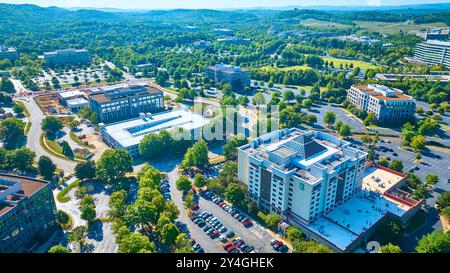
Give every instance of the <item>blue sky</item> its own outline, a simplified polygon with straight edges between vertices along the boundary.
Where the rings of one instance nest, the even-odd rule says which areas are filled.
[[[185,8],[235,8],[258,7],[277,7],[293,5],[300,6],[323,5],[356,5],[361,6],[400,5],[413,4],[446,3],[450,2],[450,0],[128,0],[124,1],[112,0],[39,0],[32,1],[22,0],[0,0],[1,3],[32,4],[43,6],[78,7],[92,7],[101,8],[105,7],[127,9],[162,9]]]

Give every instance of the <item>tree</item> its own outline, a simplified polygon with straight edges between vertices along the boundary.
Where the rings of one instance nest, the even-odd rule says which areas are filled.
[[[427,174],[425,178],[426,180],[426,184],[431,185],[435,185],[439,182],[439,178],[438,175],[434,174],[430,174],[432,173],[428,174]]]
[[[80,248],[82,248],[85,242],[85,241],[87,234],[87,227],[85,226],[78,226],[74,228],[67,238],[67,241],[70,242],[75,242],[79,244]]]
[[[57,132],[62,129],[63,126],[61,120],[60,120],[56,117],[51,116],[47,116],[42,120],[41,124],[41,128],[45,133],[47,137],[51,137],[55,135],[56,133]]]
[[[85,161],[87,162],[83,162],[77,163],[77,164],[75,168],[75,174],[78,179],[83,180],[87,179],[91,179],[95,178],[96,174],[96,169],[95,162],[93,161]]]
[[[192,147],[188,149],[182,162],[181,165],[182,168],[186,168],[194,166],[201,167],[207,166],[209,163],[208,152],[208,148],[206,142],[203,140],[199,140],[201,141],[196,142]]]
[[[334,252],[325,246],[316,242],[317,241],[313,241],[295,240],[293,244],[293,253],[331,253]]]
[[[16,150],[7,157],[9,157],[8,161],[12,162],[12,167],[23,173],[31,168],[35,157],[36,156],[35,152],[32,151],[24,147],[21,148]]]
[[[419,240],[418,245],[416,248],[417,253],[450,253],[450,232],[445,232],[441,230],[439,230],[434,233],[426,235],[425,235]]]
[[[191,209],[195,204],[195,202],[194,195],[189,193],[187,194],[186,195],[184,201],[184,205],[186,209]]]
[[[410,143],[412,139],[416,134],[414,126],[410,123],[405,123],[401,130],[402,140],[402,144],[405,145],[410,145]]]
[[[295,127],[300,125],[301,123],[301,115],[300,117],[299,113],[295,112],[294,108],[289,106],[290,107],[287,107],[280,112],[280,123],[283,124],[284,127],[289,128]]]
[[[24,128],[24,123],[20,119],[12,117],[13,118],[7,118],[0,122],[0,142],[2,142],[5,149],[15,149],[22,145],[25,139]]]
[[[237,148],[244,145],[248,142],[246,138],[241,133],[234,138],[230,140],[229,139],[223,147],[223,149],[224,155],[227,160],[233,160],[237,159]]]
[[[14,113],[17,115],[22,115],[24,111],[24,106],[20,104],[16,103],[14,103],[13,108]]]
[[[44,155],[40,157],[38,163],[38,168],[41,175],[47,180],[51,180],[56,169],[56,166],[49,157],[48,157]]]
[[[232,204],[237,206],[241,206],[245,200],[245,194],[240,185],[236,183],[230,183],[226,189],[225,194],[226,199],[232,203]]]
[[[61,145],[62,147],[62,151],[63,155],[64,155],[69,158],[73,158],[74,156],[73,150],[71,148],[67,141],[63,141]]]
[[[378,160],[377,164],[384,167],[389,167],[389,162],[385,157],[381,157],[380,160]]]
[[[89,224],[95,220],[96,216],[96,214],[95,205],[84,205],[82,206],[81,207],[81,214],[80,218],[87,221],[88,223]]]
[[[339,131],[339,135],[345,138],[351,135],[352,134],[351,131],[351,127],[349,125],[345,124],[343,124],[342,126],[341,124]]]
[[[175,253],[194,253],[194,251],[191,245],[191,243],[186,233],[181,233],[176,237],[175,244]]]
[[[390,243],[386,244],[388,245],[381,246],[381,253],[400,253],[402,252],[400,247],[392,244]]]
[[[324,122],[329,126],[333,125],[335,122],[336,118],[336,114],[332,111],[326,111],[325,115],[324,116]]]
[[[123,191],[116,191],[111,194],[109,201],[109,206],[108,215],[112,218],[123,218],[123,217],[126,213],[127,208],[126,201],[127,197],[126,192],[122,190]]]
[[[363,122],[365,123],[363,124],[367,126],[374,125],[377,123],[377,117],[372,113],[368,113],[366,118],[365,118]]]
[[[290,101],[295,99],[295,96],[292,90],[286,90],[283,94],[283,100],[286,101]]]
[[[101,157],[97,163],[96,169],[97,175],[104,183],[109,184],[113,184],[122,180],[127,172],[132,172],[132,168],[133,160],[127,151],[120,149],[108,149],[103,153]]]
[[[202,174],[198,173],[197,173],[194,178],[194,184],[196,187],[201,188],[205,186],[206,184],[206,180]]]
[[[60,244],[55,246],[54,246],[49,249],[48,253],[70,253],[70,252],[67,248]]]
[[[253,96],[252,101],[253,104],[258,106],[261,105],[266,104],[266,101],[264,96],[263,93],[259,92],[258,92]]]
[[[183,175],[179,177],[176,182],[176,188],[181,191],[185,192],[189,191],[192,187],[192,183],[191,182],[186,175]]]
[[[130,234],[123,236],[119,242],[119,252],[124,253],[154,253],[155,251],[155,247],[154,243],[150,241],[148,237],[144,235],[136,233],[130,233]]]
[[[391,162],[390,167],[391,169],[396,171],[401,172],[403,171],[403,164],[401,160],[396,159]]]
[[[294,242],[296,240],[301,240],[302,238],[302,233],[299,229],[292,226],[291,226],[287,229],[286,233],[286,237],[289,241]]]
[[[450,191],[448,191],[440,194],[436,201],[437,206],[442,209],[450,206]]]
[[[161,238],[162,242],[167,246],[172,246],[175,242],[176,239],[179,234],[179,230],[178,229],[173,223],[169,223],[169,224],[164,225],[161,231],[160,230]]]
[[[309,98],[305,100],[303,100],[302,105],[305,109],[310,109],[312,107],[313,103],[313,101]]]
[[[415,149],[416,151],[420,151],[424,149],[425,149],[426,141],[426,140],[425,136],[421,135],[417,135],[413,137],[412,136],[412,140],[410,144],[411,148]]]

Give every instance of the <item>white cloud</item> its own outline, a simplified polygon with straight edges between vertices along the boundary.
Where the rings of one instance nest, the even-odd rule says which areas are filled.
[[[381,6],[381,0],[367,0],[367,4],[370,6]]]

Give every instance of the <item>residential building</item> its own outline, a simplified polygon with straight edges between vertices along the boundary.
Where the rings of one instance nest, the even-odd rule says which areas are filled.
[[[156,133],[162,130],[170,131],[178,128],[182,128],[197,140],[200,136],[201,128],[208,123],[208,120],[202,116],[194,113],[185,108],[154,114],[146,113],[141,113],[139,118],[132,119],[107,125],[103,124],[100,124],[100,131],[103,141],[110,146],[114,148],[120,148],[125,150],[135,157],[139,156],[139,151],[138,146],[140,142],[147,134]]]
[[[6,59],[10,61],[14,61],[18,59],[19,57],[19,53],[18,53],[16,48],[12,47],[8,47],[0,45],[0,60],[4,60]]]
[[[216,64],[215,66],[211,66],[206,68],[206,74],[207,78],[217,83],[225,83],[230,84],[233,91],[238,91],[242,90],[246,87],[250,86],[251,72],[247,69],[243,69],[239,67],[235,66],[228,65],[222,64]]]
[[[106,123],[118,121],[135,117],[138,117],[140,113],[156,112],[161,111],[164,107],[163,91],[153,86],[145,85],[138,85],[119,84],[115,85],[105,86],[92,89],[89,98],[90,106],[97,114],[100,121]]]
[[[217,41],[219,44],[230,45],[249,45],[250,43],[250,39],[248,39],[240,37],[229,37],[225,38],[217,39]]]
[[[46,62],[49,66],[58,66],[75,65],[88,64],[90,61],[90,56],[88,51],[84,49],[62,49],[64,50],[59,50],[48,52],[44,52],[44,58]]]
[[[437,40],[427,40],[427,41],[417,44],[414,55],[414,59],[421,63],[428,65],[439,65],[443,64],[446,68],[450,68],[450,42],[445,42]]]
[[[20,252],[32,252],[39,244],[44,242],[48,239],[52,232],[58,228],[57,219],[57,211],[54,199],[49,182],[32,178],[4,174],[0,174],[0,253],[5,252],[11,253]]]
[[[380,124],[389,123],[399,123],[409,121],[413,119],[415,114],[415,108],[416,106],[415,101],[412,97],[405,94],[400,89],[392,89],[388,87],[376,84],[369,84],[367,85],[353,85],[349,90],[347,96],[348,101],[356,107],[356,108],[365,110],[369,113],[374,114]]]
[[[296,128],[275,131],[254,139],[248,144],[238,148],[238,180],[248,186],[248,197],[255,202],[261,210],[267,213],[274,213],[284,217],[289,215],[299,221],[307,223],[312,221],[351,197],[361,186],[362,177],[367,153],[351,147],[350,143],[328,134],[317,131],[303,131]]]

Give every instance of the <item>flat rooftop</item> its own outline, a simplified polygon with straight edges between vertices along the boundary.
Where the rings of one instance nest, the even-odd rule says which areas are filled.
[[[0,199],[0,217],[16,206],[15,202],[19,202],[24,198],[31,196],[46,186],[49,182],[41,180],[26,177],[3,174],[0,174],[0,195],[1,197],[3,192],[5,199]],[[16,183],[20,183],[20,189],[13,191],[14,195],[22,196],[23,198],[19,199],[13,199],[11,194],[7,194],[7,190],[11,188]]]
[[[91,94],[89,98],[98,102],[103,103],[130,96],[138,95],[151,94],[162,93],[162,91],[152,86],[144,85],[140,85],[132,86],[125,84],[121,84],[119,85],[114,85],[91,89]]]
[[[85,105],[90,103],[85,99],[83,98],[75,98],[77,99],[73,99],[66,101],[66,102],[68,106],[72,106]]]
[[[382,194],[391,188],[395,186],[407,176],[403,174],[386,168],[382,168],[375,166],[373,166],[366,169],[363,180],[362,185],[363,189],[365,189],[380,193]]]
[[[309,229],[321,237],[342,250],[347,249],[353,242],[359,238],[381,220],[388,212],[401,217],[409,210],[409,207],[403,206],[387,199],[383,196],[377,193],[366,190],[362,190],[327,214],[318,218],[318,219],[306,226]]]
[[[450,42],[443,41],[437,40],[428,40],[424,43],[431,45],[442,46],[446,47],[450,47]]]
[[[65,99],[74,97],[79,96],[83,96],[83,98],[85,94],[82,92],[78,90],[72,90],[74,91],[70,91],[60,92],[58,93],[61,98]]]
[[[167,130],[169,131],[176,128],[182,128],[188,131],[202,127],[209,122],[209,120],[200,115],[192,112],[186,108],[183,108],[151,115],[144,115],[146,116],[110,124],[105,126],[103,130],[123,147],[128,147],[138,145],[142,138],[146,135],[152,133],[156,133],[162,130]]]
[[[353,85],[352,87],[356,88],[362,92],[367,94],[374,98],[378,99],[379,100],[389,101],[400,100],[404,101],[407,100],[414,100],[413,98],[403,93],[401,90],[397,89],[392,89],[385,86],[383,86],[377,85],[376,87],[369,85]],[[384,94],[381,92],[382,91],[387,92]],[[385,95],[388,94],[390,95]]]

